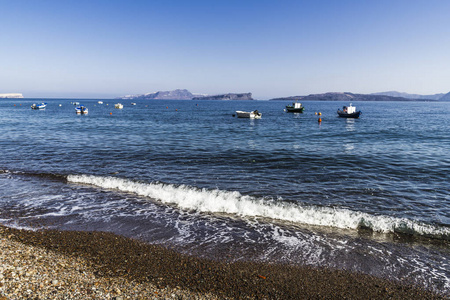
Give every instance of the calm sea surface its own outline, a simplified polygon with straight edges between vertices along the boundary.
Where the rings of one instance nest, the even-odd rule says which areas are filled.
[[[415,284],[450,295],[450,103],[420,102],[353,102],[362,113],[360,120],[337,118],[336,109],[350,103],[305,101],[303,114],[286,113],[283,108],[290,102],[276,101],[220,101],[132,100],[120,100],[124,109],[114,109],[115,100],[103,100],[104,104],[98,104],[96,100],[77,100],[88,107],[89,115],[76,115],[71,100],[46,100],[48,107],[43,111],[30,110],[31,103],[43,103],[43,99],[2,99],[0,103],[0,224],[23,228],[53,228],[69,230],[94,230],[109,231],[173,248],[183,252],[215,259],[250,260],[321,266],[356,271]],[[233,116],[236,110],[255,110],[262,112],[261,120],[239,119]],[[319,111],[323,122],[317,120]]]

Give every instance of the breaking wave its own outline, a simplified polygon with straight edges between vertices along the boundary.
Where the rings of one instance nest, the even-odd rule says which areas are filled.
[[[262,199],[240,194],[236,191],[228,191],[201,189],[185,185],[177,185],[158,183],[145,183],[114,177],[105,177],[89,175],[67,175],[67,181],[74,183],[87,184],[109,189],[115,189],[120,191],[134,193],[140,196],[153,198],[164,203],[174,205],[185,210],[194,210],[209,213],[223,213],[235,215],[241,217],[261,217],[317,226],[325,226],[346,229],[367,228],[377,232],[386,233],[398,233],[423,236],[439,239],[450,240],[450,228],[433,224],[429,224],[404,218],[399,218],[381,215],[376,215],[340,208],[312,206],[306,206],[295,203]]]

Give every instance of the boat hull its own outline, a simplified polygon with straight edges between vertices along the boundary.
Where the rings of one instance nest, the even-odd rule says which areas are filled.
[[[238,118],[245,118],[256,119],[260,119],[262,115],[261,113],[256,113],[252,111],[253,112],[236,111],[236,114]]]
[[[286,106],[286,111],[288,112],[299,113],[303,113],[304,109],[304,107],[299,108],[295,108],[291,106]]]
[[[40,104],[35,104],[31,105],[31,109],[38,110],[42,110],[46,108],[47,103],[44,103]]]
[[[361,113],[361,111],[353,112],[355,113],[349,113],[351,114],[338,110],[337,112],[339,116],[339,117],[348,118],[359,118],[359,117]]]
[[[84,106],[80,106],[75,108],[76,114],[88,114],[88,109]]]

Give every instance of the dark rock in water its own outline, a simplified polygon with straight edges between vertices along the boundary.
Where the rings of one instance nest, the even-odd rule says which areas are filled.
[[[194,97],[193,100],[254,100],[252,97],[252,93],[227,93],[229,94],[225,94],[208,96]]]

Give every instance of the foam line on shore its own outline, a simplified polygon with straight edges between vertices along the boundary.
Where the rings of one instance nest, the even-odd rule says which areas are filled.
[[[134,193],[138,195],[153,198],[164,203],[174,205],[185,210],[193,210],[210,213],[224,213],[236,215],[242,217],[261,217],[317,226],[326,226],[347,229],[357,229],[361,227],[368,228],[377,232],[387,233],[394,232],[408,234],[421,235],[434,238],[450,240],[450,228],[407,219],[380,215],[372,215],[362,212],[339,208],[312,206],[307,206],[279,201],[270,201],[240,194],[236,191],[229,191],[200,189],[185,185],[176,186],[171,184],[155,183],[143,183],[115,177],[107,177],[88,175],[68,175],[67,180],[74,183],[94,185],[98,187]]]

